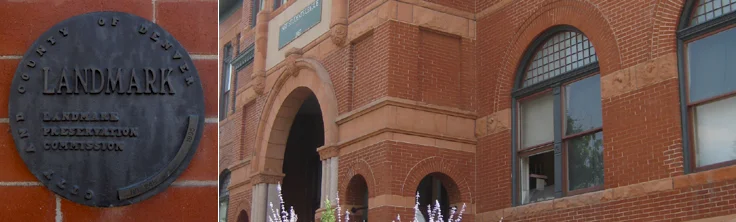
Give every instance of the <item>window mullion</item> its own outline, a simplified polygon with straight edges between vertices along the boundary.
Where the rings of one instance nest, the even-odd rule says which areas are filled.
[[[563,179],[562,174],[562,148],[561,150],[562,142],[562,108],[561,87],[558,83],[553,87],[554,101],[554,110],[553,108],[554,116],[554,166],[555,188],[555,197],[558,198],[562,197],[562,183]]]

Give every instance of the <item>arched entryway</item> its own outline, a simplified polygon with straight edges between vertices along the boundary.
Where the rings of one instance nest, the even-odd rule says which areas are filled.
[[[270,88],[260,121],[256,138],[256,157],[253,161],[253,169],[256,173],[253,178],[253,207],[251,221],[267,221],[270,210],[267,206],[269,202],[279,205],[277,183],[282,182],[282,193],[287,206],[293,206],[301,221],[314,221],[315,211],[320,208],[327,194],[333,202],[337,192],[337,174],[338,158],[334,151],[327,155],[321,155],[317,150],[334,150],[337,139],[337,100],[327,71],[315,60],[298,58],[289,63]]]
[[[300,221],[314,221],[312,217],[320,206],[322,168],[321,163],[317,149],[324,145],[324,129],[321,111],[317,100],[313,93],[309,92],[305,92],[306,88],[301,88],[293,93],[304,93],[307,95],[304,99],[297,112],[290,127],[285,149],[283,164],[283,172],[285,175],[283,179],[282,192],[284,201],[289,205],[294,207],[294,211],[300,216]]]
[[[459,211],[462,206],[459,189],[455,182],[447,175],[440,173],[431,173],[423,178],[419,183],[416,190],[419,196],[418,201],[419,205],[419,209],[424,219],[418,221],[429,221],[428,209],[434,209],[436,203],[440,203],[440,210],[443,218],[448,218],[451,208],[454,207]]]
[[[368,221],[368,200],[369,196],[368,187],[367,183],[364,177],[360,175],[355,175],[348,183],[346,191],[346,195],[344,203],[349,209],[351,213],[351,218],[356,221]]]

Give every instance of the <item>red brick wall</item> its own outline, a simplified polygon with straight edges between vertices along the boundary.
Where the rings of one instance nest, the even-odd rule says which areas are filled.
[[[352,56],[354,63],[353,71],[354,87],[352,91],[353,97],[353,108],[358,108],[375,100],[387,94],[387,75],[388,55],[386,47],[389,42],[388,34],[390,30],[385,25],[377,28],[374,32],[369,34],[363,39],[356,42],[352,47],[354,47]]]
[[[430,104],[463,109],[472,110],[475,96],[474,45],[474,41],[469,39],[400,22],[391,21],[382,25],[389,28],[391,38],[388,57],[389,57],[388,95],[395,97],[419,101]]]
[[[166,190],[147,200],[129,206],[110,208],[93,208],[77,204],[57,196],[40,184],[28,170],[15,149],[7,121],[8,116],[6,108],[0,109],[0,180],[0,199],[4,204],[0,208],[0,221],[148,221],[152,220],[169,221],[215,221],[217,208],[217,125],[211,122],[217,120],[217,59],[195,59],[194,63],[198,71],[204,88],[207,123],[196,154],[183,174]],[[22,56],[39,36],[53,25],[73,16],[94,11],[120,11],[134,14],[156,22],[174,36],[190,53],[208,58],[217,57],[217,1],[210,0],[200,1],[158,0],[102,1],[86,0],[82,1],[14,1],[0,3],[3,12],[0,16],[0,35],[4,37],[0,44],[0,87],[0,107],[7,107],[10,81],[13,77]]]
[[[351,16],[356,14],[366,7],[367,6],[376,1],[377,0],[348,0],[348,5],[349,7],[348,12],[348,16]]]
[[[461,52],[461,38],[431,31],[421,30],[420,32],[419,63],[419,85],[421,101],[438,105],[455,107],[459,105],[460,78],[462,61]]]
[[[644,182],[683,174],[683,162],[682,155],[678,81],[673,79],[632,92],[603,100],[604,138],[605,187],[610,188]],[[633,124],[643,124],[646,129],[631,126]]]

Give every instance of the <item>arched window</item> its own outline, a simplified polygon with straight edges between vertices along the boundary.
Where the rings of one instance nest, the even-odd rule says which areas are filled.
[[[516,205],[547,200],[602,189],[603,185],[603,145],[600,80],[598,61],[594,47],[585,35],[573,27],[559,26],[550,29],[538,37],[528,50],[517,71],[517,79],[513,93],[513,126],[514,204]]]
[[[736,28],[736,0],[688,0],[681,15],[678,33],[678,39],[680,84],[681,108],[683,128],[683,141],[686,173],[694,171],[705,170],[736,163],[736,115],[736,82]]]
[[[226,188],[229,186],[230,178],[230,171],[226,169],[220,174],[219,189],[220,208],[219,206],[220,211],[219,214],[220,222],[227,222],[227,213],[229,202],[229,190]]]

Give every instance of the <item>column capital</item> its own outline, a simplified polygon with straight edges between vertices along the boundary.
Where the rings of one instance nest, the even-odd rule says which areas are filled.
[[[268,173],[264,172],[260,172],[251,176],[251,184],[258,184],[262,183],[269,184],[277,184],[282,182],[285,175],[286,174],[279,173],[281,174]]]
[[[320,159],[321,160],[325,160],[330,158],[339,156],[339,147],[334,145],[327,145],[317,148],[317,152],[319,153]]]

